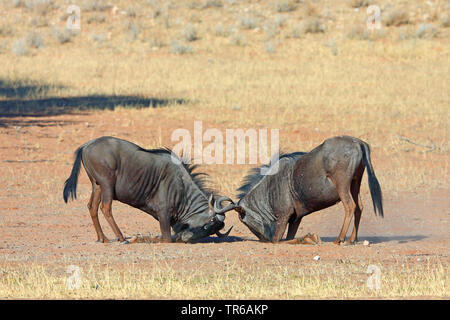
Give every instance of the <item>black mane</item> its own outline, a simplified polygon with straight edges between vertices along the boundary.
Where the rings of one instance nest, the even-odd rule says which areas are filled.
[[[250,169],[248,175],[244,177],[243,184],[236,190],[240,192],[237,197],[240,199],[244,198],[247,194],[258,182],[262,180],[266,176],[261,174],[261,168],[269,168],[271,164],[264,164],[262,166]],[[295,159],[302,155],[306,152],[294,152],[292,153],[283,153],[279,155],[278,161],[283,158],[290,158]]]
[[[208,182],[207,178],[208,174],[201,172],[194,172],[198,167],[198,165],[187,163],[185,162],[192,162],[188,159],[183,157],[181,158],[177,155],[168,147],[163,148],[149,149],[145,149],[141,148],[141,152],[142,151],[154,154],[163,154],[170,155],[175,157],[179,160],[194,182],[201,191],[208,196],[215,193],[211,188],[207,187]]]

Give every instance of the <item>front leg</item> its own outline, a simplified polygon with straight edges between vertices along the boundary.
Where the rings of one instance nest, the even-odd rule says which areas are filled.
[[[288,230],[286,238],[286,240],[290,240],[294,239],[301,221],[302,217],[300,217],[293,220],[295,221],[289,222]]]
[[[279,243],[286,229],[288,221],[288,218],[284,217],[280,217],[276,223],[276,226],[274,235],[272,241],[272,243]]]
[[[170,219],[170,215],[168,211],[163,210],[158,212],[158,219],[160,224],[161,236],[161,242],[164,242],[168,243],[172,242],[171,232]]]

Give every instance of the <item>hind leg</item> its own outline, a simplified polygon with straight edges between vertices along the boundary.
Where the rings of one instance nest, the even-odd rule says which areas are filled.
[[[101,190],[100,186],[94,183],[92,185],[92,191],[90,199],[87,206],[89,210],[94,226],[95,230],[97,234],[97,242],[108,242],[108,240],[104,234],[101,228],[98,217],[98,210],[100,202],[101,196]]]
[[[344,206],[345,212],[345,216],[343,224],[340,232],[338,237],[334,242],[335,244],[339,244],[345,241],[345,237],[347,233],[351,220],[356,208],[356,205],[350,193],[350,187],[349,178],[343,175],[343,176],[336,178],[330,178],[335,186],[338,194]]]
[[[363,208],[362,202],[360,196],[357,196],[356,204],[357,203],[355,210],[354,217],[354,227],[351,235],[348,240],[349,245],[350,244],[354,244],[358,241],[357,239],[357,235],[360,221]]]
[[[357,235],[363,207],[360,194],[360,188],[362,177],[364,171],[364,167],[360,166],[356,174],[355,173],[355,178],[352,182],[351,188],[351,192],[352,198],[356,205],[354,213],[354,225],[352,233],[348,240],[348,244],[355,244],[357,241]]]
[[[102,188],[101,205],[101,209],[103,214],[105,218],[108,222],[116,236],[116,237],[119,241],[123,243],[127,243],[124,238],[112,215],[112,204],[113,198],[112,193],[110,190],[106,189],[106,190]]]
[[[347,193],[341,195],[341,200],[344,206],[345,212],[345,216],[343,224],[340,232],[338,237],[334,242],[335,244],[339,244],[345,241],[345,237],[347,233],[352,217],[354,214],[356,207],[355,203],[347,191]]]

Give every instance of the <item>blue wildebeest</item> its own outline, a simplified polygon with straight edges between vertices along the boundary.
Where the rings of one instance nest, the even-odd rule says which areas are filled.
[[[195,167],[184,163],[168,149],[160,149],[146,150],[133,143],[112,137],[102,137],[83,144],[75,151],[75,160],[70,177],[66,180],[63,192],[63,200],[67,203],[69,197],[76,198],[77,181],[81,164],[83,164],[92,185],[92,193],[88,204],[88,208],[96,231],[99,242],[109,242],[101,228],[98,217],[98,210],[99,206],[119,241],[127,243],[115,221],[112,215],[112,201],[116,200],[142,210],[151,215],[159,221],[162,236],[160,241],[167,242],[172,241],[170,227],[175,233],[175,239],[185,242],[191,242],[215,233],[219,236],[227,236],[230,230],[222,235],[219,230],[224,227],[224,213],[219,210],[214,212],[214,195],[204,187],[204,180],[200,177],[201,173],[193,173]]]
[[[357,240],[357,234],[363,206],[359,195],[361,181],[365,168],[367,168],[369,186],[375,213],[383,217],[382,196],[381,189],[370,160],[370,149],[368,144],[359,139],[347,136],[341,136],[328,139],[308,153],[298,152],[281,155],[277,163],[277,173],[270,175],[262,175],[259,168],[253,169],[239,189],[239,200],[237,205],[229,199],[220,199],[216,205],[216,209],[224,212],[234,209],[239,213],[240,220],[262,241],[279,242],[289,224],[286,240],[293,240],[302,218],[311,213],[331,206],[342,200],[345,210],[345,217],[341,231],[335,242],[337,244],[344,242],[352,216],[354,217],[354,228],[348,242],[354,244]],[[232,202],[223,209],[221,203],[225,200]],[[271,171],[273,166],[262,166]]]

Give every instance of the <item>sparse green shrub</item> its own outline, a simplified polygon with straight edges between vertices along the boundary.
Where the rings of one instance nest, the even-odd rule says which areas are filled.
[[[99,34],[95,33],[91,34],[91,40],[95,42],[102,43],[106,40],[106,34],[104,33]]]
[[[200,9],[201,5],[201,2],[198,0],[188,0],[186,4],[186,7],[190,9]]]
[[[324,45],[326,47],[330,48],[330,51],[332,55],[337,56],[338,54],[338,49],[337,45],[334,40],[335,39],[331,39],[331,40],[325,42]]]
[[[443,13],[440,17],[440,23],[443,28],[448,28],[450,26],[450,22],[449,15],[448,13]]]
[[[128,7],[125,11],[128,17],[132,18],[136,18],[138,14],[139,10],[139,9],[134,6],[129,6],[131,7]]]
[[[411,37],[409,32],[405,30],[403,30],[398,33],[398,40],[402,41],[410,39]]]
[[[31,32],[26,35],[25,40],[26,42],[30,47],[39,49],[44,47],[44,41],[41,35],[35,32]]]
[[[243,35],[242,35],[235,30],[230,36],[230,43],[237,46],[245,46],[247,43]]]
[[[268,53],[274,53],[275,51],[275,44],[271,41],[267,41],[265,44],[265,51]]]
[[[309,0],[303,3],[301,10],[301,16],[306,19],[306,18],[315,17],[320,17],[319,10],[315,3]]]
[[[277,34],[278,32],[277,25],[273,23],[269,23],[263,27],[264,32],[265,30],[266,35],[266,39],[268,40],[274,38]]]
[[[37,15],[46,15],[49,11],[53,9],[54,5],[52,0],[27,0],[26,3],[26,7],[29,9],[33,9]]]
[[[26,7],[25,2],[24,0],[11,0],[11,6],[15,8],[24,7]]]
[[[4,23],[0,24],[0,36],[7,37],[12,36],[14,32],[13,31],[12,27],[8,24],[7,23]]]
[[[194,50],[192,46],[182,44],[175,40],[172,40],[170,44],[171,49],[170,50],[171,53],[180,54],[192,53]]]
[[[403,9],[401,9],[392,8],[387,10],[387,12],[383,12],[381,13],[382,21],[385,26],[399,26],[403,24],[408,24],[409,22],[409,16],[408,11],[402,8]]]
[[[325,32],[325,26],[321,20],[317,18],[311,17],[309,17],[302,21],[301,25],[300,23],[300,28],[303,33],[321,33]]]
[[[106,17],[103,15],[93,15],[86,19],[87,24],[100,23],[104,23],[106,21]]]
[[[201,1],[197,0],[191,0],[189,1],[188,1],[186,6],[190,9],[206,9],[216,7],[214,8],[219,8],[223,7],[223,5],[222,1],[216,0],[205,0]]]
[[[386,35],[386,29],[372,30],[367,29],[365,26],[357,25],[359,26],[355,26],[351,27],[347,34],[347,37],[352,40],[367,40],[374,41],[378,39],[384,38]]]
[[[213,8],[213,7],[218,8],[224,7],[222,1],[218,0],[205,0],[203,3],[202,9]]]
[[[0,41],[0,54],[5,52],[7,48],[7,42],[5,40],[1,40],[3,41]]]
[[[303,32],[299,24],[296,24],[292,29],[290,33],[287,37],[290,38],[297,38],[297,39],[302,37],[303,33]]]
[[[166,46],[166,43],[162,40],[160,36],[156,35],[152,36],[151,35],[149,42],[151,48],[154,49],[158,49],[163,47]]]
[[[48,22],[46,18],[44,16],[39,15],[32,17],[32,19],[30,21],[30,25],[35,28],[44,27],[48,26]]]
[[[279,14],[275,16],[274,22],[277,27],[284,27],[286,25],[288,18],[284,15]]]
[[[257,27],[258,25],[258,20],[254,17],[247,16],[243,16],[239,21],[239,27],[243,29],[253,29]]]
[[[199,38],[198,34],[195,28],[192,24],[188,24],[182,31],[182,36],[185,40],[190,42],[193,41],[198,40]]]
[[[423,39],[431,39],[437,36],[438,30],[433,24],[427,24],[423,23],[421,24],[420,24],[415,34],[416,38]]]
[[[72,38],[77,34],[73,32],[72,31],[65,28],[64,29],[60,29],[54,28],[53,30],[52,28],[51,34],[60,44],[64,44],[70,42],[71,42]]]
[[[347,37],[352,40],[368,40],[370,36],[370,31],[365,27],[361,26],[357,25],[359,26],[355,26],[351,27],[347,34]]]
[[[104,11],[108,10],[112,8],[112,5],[108,3],[104,0],[95,0],[97,1],[91,0],[86,0],[82,3],[81,8],[83,12],[94,11]]]
[[[214,32],[216,36],[222,37],[226,37],[230,36],[230,30],[229,28],[225,28],[222,24],[218,24],[214,29]]]
[[[11,49],[14,54],[18,56],[24,56],[29,54],[30,52],[29,46],[25,40],[26,39],[19,39],[14,42]]]
[[[134,42],[137,38],[140,32],[140,29],[136,24],[129,22],[125,24],[125,40],[128,42]]]
[[[289,12],[294,11],[297,9],[297,5],[296,1],[290,0],[276,0],[274,4],[275,10],[278,12]]]
[[[365,7],[371,5],[373,2],[373,0],[350,0],[349,3],[351,7],[356,8]]]

